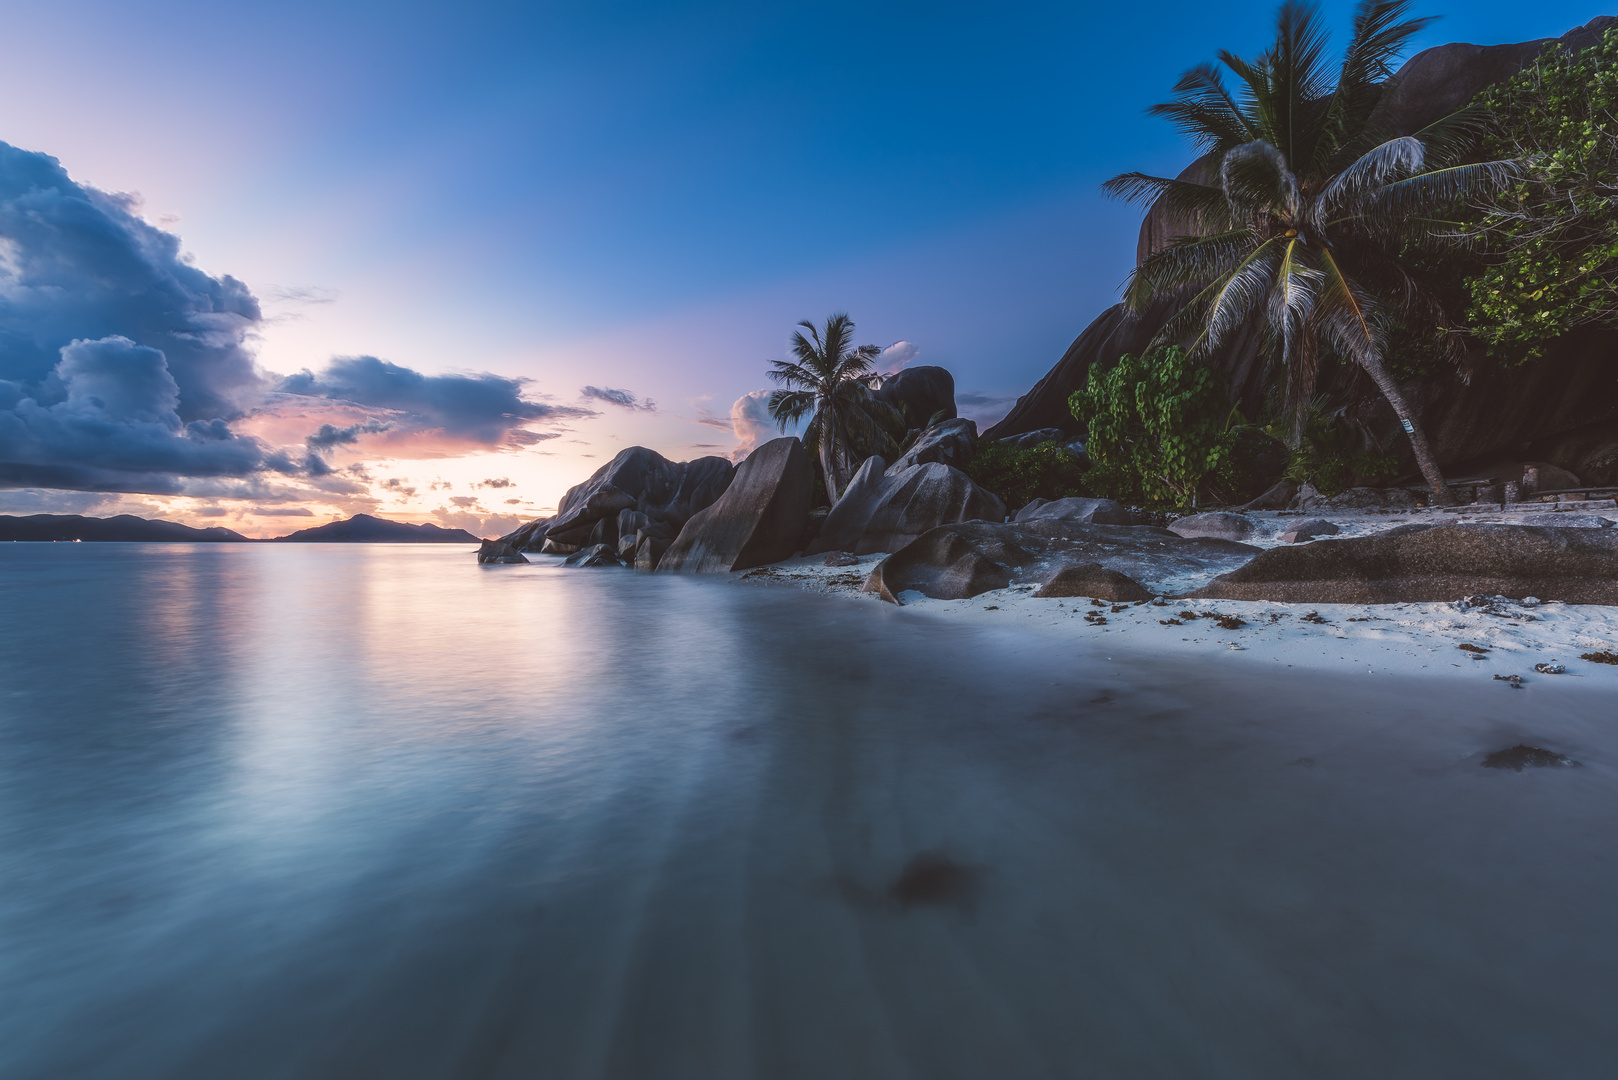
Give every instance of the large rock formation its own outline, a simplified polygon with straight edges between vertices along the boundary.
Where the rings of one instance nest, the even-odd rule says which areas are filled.
[[[568,490],[553,517],[536,519],[500,539],[520,551],[567,555],[600,543],[617,550],[626,536],[622,525],[633,524],[638,534],[665,535],[670,540],[696,512],[712,504],[728,487],[735,468],[723,457],[706,457],[687,462],[672,462],[646,447],[627,447],[588,479]],[[628,534],[636,546],[625,553],[632,558],[642,536]]]
[[[971,520],[1003,521],[1007,512],[999,497],[974,483],[959,467],[969,463],[976,426],[971,420],[945,420],[922,433],[910,451],[889,469],[879,457],[866,459],[824,521],[808,552],[847,551],[859,554],[896,551],[925,532],[940,525]]]
[[[1408,383],[1404,392],[1418,410],[1437,459],[1445,466],[1460,466],[1491,455],[1510,453],[1618,418],[1618,330],[1587,328],[1561,337],[1541,361],[1508,370],[1483,364],[1464,385],[1447,374]],[[1416,54],[1386,84],[1372,121],[1391,135],[1408,135],[1454,111],[1482,90],[1520,71],[1551,39],[1499,46],[1445,45]],[[1122,355],[1143,349],[1178,305],[1178,299],[1163,298],[1137,317],[1116,306],[1107,310],[1079,335],[1058,363],[984,436],[999,439],[1048,426],[1079,435],[1081,431],[1067,409],[1067,398],[1082,385],[1091,364],[1111,365]],[[1272,379],[1255,334],[1233,340],[1213,361],[1228,376],[1231,398],[1249,415],[1260,415]],[[1370,393],[1355,415],[1401,455],[1402,470],[1413,473],[1413,459],[1390,407]],[[1188,230],[1161,207],[1153,207],[1142,224],[1136,255],[1142,260]],[[1560,38],[1565,48],[1581,49],[1596,43],[1614,18],[1604,15]],[[1611,470],[1602,472],[1618,484],[1618,438],[1595,439]],[[1591,482],[1581,469],[1582,458],[1571,451],[1550,458]],[[1187,179],[1206,179],[1200,160],[1180,174]],[[1354,373],[1342,370],[1335,377],[1350,379]],[[1594,456],[1594,444],[1582,452]]]
[[[1015,516],[1016,523],[1024,523],[1042,520],[1062,521],[1081,524],[1130,525],[1143,524],[1141,515],[1114,500],[1077,497],[1069,497],[1051,501],[1038,498],[1023,506]]]
[[[957,415],[954,394],[954,381],[950,371],[941,367],[923,365],[903,370],[890,377],[873,393],[873,397],[898,409],[911,423],[919,427],[926,427],[939,413],[943,413],[942,419],[954,419]]]
[[[773,440],[755,449],[737,469],[729,486],[715,502],[691,516],[656,566],[658,573],[705,573],[741,570],[779,561],[794,554],[808,518],[814,474],[810,460],[799,439],[788,437]]]
[[[1299,546],[1270,549],[1190,595],[1199,598],[1275,601],[1293,603],[1380,603],[1453,601],[1475,594],[1599,604],[1618,604],[1618,532],[1600,529],[1480,524],[1456,524],[1356,538],[1320,540]]]
[[[1166,530],[1147,526],[1108,526],[1047,519],[1020,524],[973,522],[941,526],[928,532],[876,565],[864,588],[891,602],[900,603],[900,593],[913,589],[935,599],[962,599],[1021,582],[1049,584],[1068,567],[1084,567],[1069,576],[1101,584],[1102,577],[1121,596],[1127,591],[1119,579],[1097,573],[1090,564],[1096,564],[1152,592],[1176,592],[1185,587],[1181,582],[1238,566],[1257,555],[1256,547],[1215,539],[1184,539]]]

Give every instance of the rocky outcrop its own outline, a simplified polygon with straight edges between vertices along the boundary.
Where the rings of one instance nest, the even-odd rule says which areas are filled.
[[[873,397],[899,410],[909,423],[919,427],[927,427],[936,416],[940,419],[953,419],[957,416],[953,375],[942,367],[924,365],[905,369],[886,379],[880,387],[873,392]]]
[[[1096,563],[1083,563],[1063,566],[1034,593],[1034,597],[1086,597],[1120,603],[1148,601],[1154,596],[1132,578]]]
[[[1036,499],[1023,506],[1014,518],[1019,524],[1040,520],[1061,521],[1082,524],[1133,525],[1142,523],[1141,515],[1110,499],[1097,499],[1078,497],[1070,497],[1052,501]]]
[[[999,441],[1009,444],[1017,449],[1028,449],[1049,442],[1066,443],[1070,437],[1060,428],[1052,427],[1038,429],[1017,435],[1009,436]]]
[[[1210,512],[1181,518],[1168,525],[1169,530],[1182,537],[1211,537],[1236,541],[1245,541],[1253,537],[1259,530],[1251,519],[1242,514],[1227,512]]]
[[[568,555],[601,543],[617,552],[624,538],[624,523],[634,523],[637,532],[654,525],[664,525],[671,538],[695,513],[712,504],[728,487],[735,467],[725,458],[707,457],[688,462],[672,462],[647,447],[626,448],[584,482],[570,489],[561,501],[556,515],[530,522],[502,539],[519,550]]]
[[[863,464],[826,520],[809,552],[848,551],[858,555],[897,551],[925,532],[940,525],[971,520],[1003,521],[1006,509],[998,497],[977,485],[958,469],[937,461],[884,471],[882,459],[872,457]]]
[[[978,431],[975,422],[965,419],[951,419],[932,426],[921,432],[912,446],[894,462],[890,472],[902,471],[916,465],[937,462],[962,470],[971,460]]]
[[[529,561],[521,552],[503,540],[486,540],[481,543],[477,558],[479,565],[525,564]]]
[[[1618,604],[1618,533],[1614,530],[1479,524],[1460,524],[1366,537],[1323,540],[1304,545],[1271,549],[1189,595],[1198,598],[1312,603],[1378,603],[1454,601],[1477,594],[1597,604]]]
[[[1513,368],[1481,365],[1464,384],[1447,373],[1405,384],[1404,391],[1420,416],[1438,462],[1447,468],[1554,439],[1570,432],[1618,420],[1618,376],[1612,359],[1618,355],[1618,330],[1589,326],[1554,341],[1543,360]],[[1484,88],[1518,72],[1551,38],[1512,45],[1482,46],[1455,44],[1427,50],[1412,57],[1386,85],[1373,122],[1393,136],[1410,134],[1455,110]],[[1058,363],[985,436],[998,439],[1052,426],[1079,435],[1079,424],[1068,414],[1067,401],[1093,364],[1110,365],[1121,355],[1142,350],[1178,305],[1178,299],[1162,298],[1137,317],[1116,306],[1107,310],[1077,337]],[[1273,379],[1254,333],[1232,339],[1212,361],[1227,377],[1230,397],[1248,416],[1260,416]],[[1349,368],[1322,369],[1322,387],[1359,399],[1353,417],[1400,455],[1400,471],[1414,474],[1414,460],[1391,409]],[[1155,207],[1143,222],[1137,254],[1141,260],[1184,232]],[[1603,16],[1559,39],[1570,49],[1591,46],[1613,19]],[[1612,483],[1618,483],[1618,440],[1613,442]],[[1181,175],[1194,179],[1201,175],[1195,162]],[[1571,459],[1557,462],[1584,475]]]
[[[752,452],[738,468],[723,495],[688,520],[655,568],[660,573],[712,573],[747,569],[779,561],[794,554],[808,518],[814,474],[810,460],[799,439],[788,437],[769,441]]]
[[[596,544],[581,549],[566,558],[564,565],[568,567],[593,567],[622,565],[613,548],[606,544]]]
[[[1143,590],[1167,592],[1190,575],[1201,577],[1240,565],[1257,554],[1256,547],[1215,539],[1184,539],[1164,529],[1145,526],[1108,526],[1047,519],[1022,524],[977,522],[947,525],[929,531],[875,566],[864,588],[893,603],[901,603],[901,594],[912,589],[934,599],[962,599],[1014,583],[1046,584],[1065,567],[1095,564],[1137,582]],[[1084,572],[1094,581],[1092,570]]]

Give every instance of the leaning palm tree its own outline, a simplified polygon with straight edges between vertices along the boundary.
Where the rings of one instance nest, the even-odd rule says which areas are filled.
[[[1466,108],[1409,137],[1389,137],[1370,123],[1382,86],[1403,47],[1430,19],[1404,19],[1409,0],[1362,0],[1334,83],[1328,71],[1325,34],[1315,5],[1291,0],[1279,10],[1276,42],[1254,61],[1221,52],[1218,57],[1238,81],[1239,97],[1228,89],[1214,64],[1199,65],[1180,78],[1173,101],[1149,110],[1174,122],[1202,151],[1194,167],[1177,180],[1129,172],[1106,182],[1106,191],[1127,200],[1152,203],[1187,225],[1187,234],[1141,262],[1126,285],[1126,302],[1136,312],[1165,293],[1189,299],[1160,331],[1158,343],[1190,342],[1194,354],[1207,355],[1245,326],[1262,325],[1284,370],[1294,420],[1314,395],[1319,359],[1328,352],[1359,365],[1386,399],[1409,437],[1418,464],[1438,503],[1453,501],[1424,432],[1385,363],[1389,329],[1399,323],[1430,331],[1454,361],[1463,355],[1440,306],[1400,260],[1415,252],[1441,253],[1462,243],[1455,212],[1462,199],[1502,187],[1516,171],[1513,162],[1458,163],[1456,157],[1479,128],[1480,117]]]
[[[870,391],[882,378],[871,369],[881,349],[874,345],[852,346],[854,324],[846,313],[828,316],[823,331],[806,319],[797,324],[809,333],[794,330],[790,346],[796,361],[772,361],[769,377],[787,388],[772,392],[767,404],[770,414],[783,429],[810,416],[803,436],[808,451],[819,456],[830,501],[837,502],[841,477],[851,472],[860,449],[886,441],[884,430],[872,413],[874,404]]]

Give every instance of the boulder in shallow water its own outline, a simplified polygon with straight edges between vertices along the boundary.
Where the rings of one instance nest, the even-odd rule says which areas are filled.
[[[1307,519],[1287,526],[1276,538],[1282,543],[1295,544],[1309,541],[1319,537],[1337,535],[1340,531],[1338,526],[1322,519]]]
[[[1410,532],[1331,540],[1269,550],[1189,595],[1200,598],[1308,603],[1383,603],[1452,601],[1474,593],[1520,598],[1531,596],[1571,603],[1618,604],[1618,533],[1612,530],[1484,524],[1451,524]]]
[[[794,436],[773,440],[754,450],[739,467],[724,494],[716,502],[691,517],[657,566],[658,572],[689,573],[727,572],[752,568],[789,558],[795,551],[808,519],[814,474],[811,462],[801,443]]]
[[[1154,596],[1133,579],[1119,572],[1105,568],[1097,562],[1063,565],[1033,596],[1040,597],[1087,597],[1121,603],[1149,601]]]
[[[637,572],[649,573],[655,571],[662,558],[672,543],[670,539],[655,535],[643,535],[633,555],[633,565]]]
[[[505,540],[484,540],[480,547],[477,558],[478,563],[483,565],[516,564],[525,564],[529,561],[520,551]]]
[[[581,549],[568,557],[563,564],[568,567],[586,567],[617,566],[621,564],[613,548],[606,544],[597,544]]]
[[[1257,531],[1257,527],[1251,519],[1242,514],[1227,512],[1209,512],[1180,518],[1169,525],[1169,530],[1182,537],[1211,537],[1239,541],[1249,540]]]

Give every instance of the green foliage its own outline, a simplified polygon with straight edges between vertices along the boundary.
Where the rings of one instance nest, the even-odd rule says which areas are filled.
[[[999,496],[1013,512],[1037,497],[1052,500],[1086,494],[1087,487],[1079,458],[1060,443],[1052,441],[1025,448],[1018,448],[1006,443],[986,439],[977,443],[971,460],[964,471],[974,482]]]
[[[1324,397],[1313,399],[1306,407],[1298,445],[1292,450],[1284,477],[1295,482],[1311,484],[1324,495],[1332,496],[1355,484],[1391,477],[1397,471],[1397,456],[1380,449],[1368,452],[1355,449],[1353,435],[1342,419],[1341,410],[1331,410]],[[1270,434],[1278,438],[1282,432],[1272,427]]]
[[[1095,492],[1116,498],[1194,507],[1202,483],[1229,463],[1236,438],[1231,412],[1214,371],[1191,362],[1182,348],[1176,346],[1140,357],[1125,355],[1111,369],[1090,368],[1085,386],[1071,396],[1069,404],[1074,416],[1086,424],[1089,434],[1086,446],[1092,465],[1085,482]]]
[[[1599,45],[1571,55],[1550,44],[1534,64],[1478,98],[1497,123],[1486,149],[1493,155],[1519,158],[1525,168],[1519,182],[1487,203],[1476,231],[1493,257],[1491,266],[1469,281],[1471,326],[1495,355],[1509,362],[1525,362],[1542,356],[1546,342],[1579,325],[1618,322],[1618,60],[1618,29],[1608,29]]]

